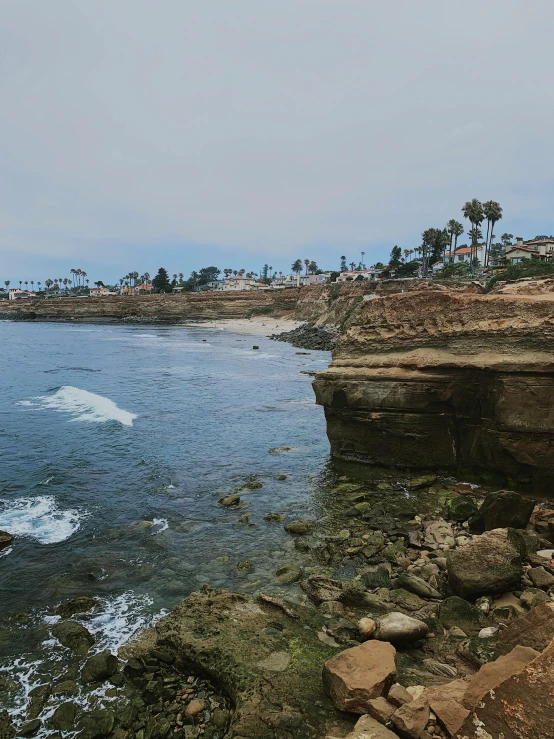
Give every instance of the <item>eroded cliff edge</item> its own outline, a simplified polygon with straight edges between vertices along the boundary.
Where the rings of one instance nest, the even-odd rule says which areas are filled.
[[[337,345],[330,368],[316,376],[314,387],[317,400],[324,408],[333,457],[386,466],[495,473],[536,489],[551,489],[554,476],[554,296],[483,295],[429,290],[388,296],[366,301]]]

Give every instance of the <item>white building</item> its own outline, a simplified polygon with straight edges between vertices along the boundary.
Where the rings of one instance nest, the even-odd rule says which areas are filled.
[[[378,274],[380,270],[370,269],[362,269],[358,270],[352,270],[343,272],[336,278],[336,282],[352,281],[359,277],[365,280],[370,280],[374,278],[376,274]]]
[[[110,292],[109,288],[105,287],[95,287],[97,286],[89,288],[89,292],[90,296],[102,296],[106,295],[115,294],[117,293],[114,293]]]
[[[17,288],[10,288],[8,294],[8,300],[28,299],[36,297],[36,293],[30,291],[24,290]]]
[[[456,264],[462,262],[470,262],[472,250],[471,247],[462,247],[453,252],[445,252],[445,264],[452,263]],[[484,266],[485,250],[484,245],[478,245],[473,251],[474,258],[476,258]]]
[[[242,276],[238,275],[234,276],[231,275],[218,284],[217,290],[229,291],[260,290],[266,290],[270,288],[264,283],[259,283],[255,278]]]

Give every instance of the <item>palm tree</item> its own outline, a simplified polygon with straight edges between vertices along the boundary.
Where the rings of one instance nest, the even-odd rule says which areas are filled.
[[[364,267],[364,260],[365,252],[363,251],[361,251],[362,261],[361,259],[361,264],[362,270]]]
[[[22,282],[24,281],[20,280],[19,279],[20,288],[21,290]]]
[[[181,284],[183,281],[184,275],[181,271],[178,275],[179,281]]]
[[[308,259],[304,259],[303,262],[304,262],[306,273],[305,271],[306,276],[308,273],[309,263],[310,265],[310,260]]]
[[[299,286],[299,277],[300,273],[302,270],[302,262],[300,259],[296,259],[291,266],[292,271],[296,274],[297,278],[297,286]]]
[[[470,266],[472,271],[474,266],[474,258],[476,257],[478,241],[478,234],[479,228],[485,217],[485,214],[481,203],[478,199],[474,198],[470,201],[467,201],[462,208],[462,212],[465,218],[469,220],[472,225],[470,232],[471,238]]]
[[[447,224],[446,230],[450,236],[450,252],[455,251],[458,237],[462,235],[464,231],[464,225],[452,218]],[[443,257],[443,264],[444,262],[444,255]]]
[[[9,289],[10,281],[10,280],[5,280],[4,283],[7,289],[8,287]]]
[[[485,244],[485,253],[484,266],[488,266],[489,255],[492,244],[493,230],[496,223],[502,219],[502,209],[499,203],[491,200],[484,203],[483,206],[483,210],[484,214],[487,219],[487,238]]]
[[[41,283],[42,285],[41,281],[38,281],[37,284],[39,292],[41,291]]]
[[[34,289],[34,280],[32,280],[30,281],[31,287],[32,292]]]
[[[318,268],[317,264],[316,262],[312,260],[309,264],[309,271],[311,274],[315,274]]]
[[[354,271],[355,267],[356,267],[355,262],[352,262],[350,263],[351,271]]]

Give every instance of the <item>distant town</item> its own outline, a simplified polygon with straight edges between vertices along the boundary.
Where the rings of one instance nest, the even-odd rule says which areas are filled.
[[[162,293],[178,293],[216,291],[286,290],[325,283],[339,283],[368,280],[416,278],[467,279],[483,278],[488,279],[515,265],[539,267],[541,263],[552,269],[554,246],[554,236],[540,235],[528,240],[504,232],[498,241],[493,228],[502,218],[502,207],[495,201],[481,202],[475,198],[462,206],[462,213],[471,225],[467,233],[471,243],[458,244],[458,240],[464,233],[464,225],[452,218],[444,228],[428,228],[422,234],[421,245],[412,249],[403,249],[399,246],[393,246],[387,265],[378,261],[370,267],[365,264],[365,251],[360,251],[356,259],[348,262],[346,254],[337,259],[337,269],[323,269],[312,259],[295,259],[288,273],[274,271],[273,265],[265,264],[259,272],[209,266],[192,272],[187,279],[182,272],[170,274],[162,266],[154,277],[148,273],[130,272],[120,278],[117,284],[108,284],[99,279],[91,283],[87,273],[83,269],[74,268],[69,271],[69,276],[37,280],[20,279],[13,283],[7,278],[0,289],[0,299],[18,300],[34,298],[123,296]],[[485,239],[480,228],[485,220],[487,226]]]

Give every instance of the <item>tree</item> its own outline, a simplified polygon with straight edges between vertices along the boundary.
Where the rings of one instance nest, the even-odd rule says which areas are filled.
[[[502,219],[502,209],[499,203],[491,200],[484,203],[483,206],[483,213],[487,220],[487,238],[485,244],[484,266],[488,266],[489,253],[492,241],[494,227],[497,222]]]
[[[161,266],[152,281],[153,288],[158,292],[163,292],[167,293],[171,292],[171,287],[168,274],[166,270]]]
[[[298,258],[291,266],[291,270],[298,275],[302,270],[302,261]]]
[[[380,270],[384,268],[384,264],[381,262],[377,262],[376,264],[375,262],[374,268]]]
[[[470,263],[473,270],[474,262],[476,257],[478,242],[478,234],[479,228],[485,217],[485,214],[481,203],[478,199],[474,198],[470,201],[467,201],[462,208],[462,212],[465,218],[469,220],[471,224],[471,228],[470,232],[471,236],[471,242]]]
[[[389,265],[392,267],[398,267],[401,263],[402,249],[397,245],[392,248],[389,260]]]
[[[10,280],[5,280],[4,283],[6,287],[9,287],[10,283]]]
[[[214,266],[207,267],[201,268],[198,274],[198,285],[206,285],[211,282],[216,281],[221,271],[218,267]]]
[[[340,257],[341,261],[340,268],[341,272],[343,272],[347,271],[348,267],[346,261],[346,255],[345,257],[344,255]]]
[[[447,224],[447,231],[450,236],[450,251],[451,253],[456,250],[457,241],[458,237],[462,235],[464,231],[464,225],[454,219],[451,219]],[[443,257],[443,263],[444,261],[444,255]]]
[[[308,259],[304,259],[303,262],[304,262],[306,273],[305,271],[306,276],[308,273],[309,263],[310,265],[310,260]]]
[[[430,228],[422,233],[422,245],[420,248],[423,258],[423,276],[427,275],[429,266],[442,259],[445,248],[449,241],[448,233],[446,229]]]
[[[365,251],[361,251],[362,260],[361,261],[361,268],[364,269],[364,261]]]
[[[505,233],[501,235],[501,241],[505,249],[509,246],[512,246],[513,234]]]
[[[356,266],[355,262],[351,262],[349,266],[350,266],[352,272],[353,271],[354,271]]]
[[[318,269],[317,263],[314,261],[310,261],[308,268],[308,269],[311,274],[316,274],[316,273]]]

